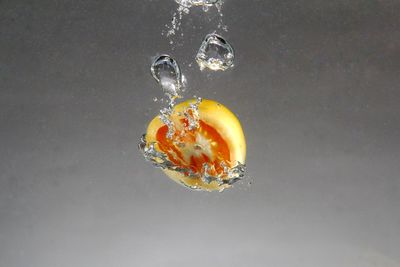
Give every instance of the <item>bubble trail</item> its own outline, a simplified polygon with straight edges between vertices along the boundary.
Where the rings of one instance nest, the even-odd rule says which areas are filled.
[[[160,114],[159,117],[164,124],[168,126],[167,137],[171,139],[176,132],[174,124],[170,117],[174,108],[176,99],[182,97],[182,92],[184,88],[186,81],[184,77],[181,73],[180,68],[176,60],[168,55],[162,55],[157,57],[154,61],[151,66],[151,73],[153,77],[161,87],[169,99],[168,106],[160,110]]]
[[[233,48],[223,37],[215,33],[207,35],[204,39],[202,43],[196,56],[196,60],[201,70],[207,68],[211,70],[216,71],[220,70],[224,71],[234,66],[234,58],[235,56]]]
[[[187,8],[189,8],[193,6],[211,6],[216,4],[220,2],[220,0],[175,0],[178,4]]]
[[[180,45],[174,37],[176,35],[183,37],[185,35],[181,32],[182,22],[184,16],[190,13],[191,8],[201,7],[206,14],[212,7],[216,8],[218,15],[218,21],[217,28],[224,31],[228,31],[228,27],[223,22],[223,17],[222,8],[224,1],[222,0],[174,0],[178,5],[177,10],[174,12],[170,23],[165,24],[166,29],[162,31],[162,35],[168,38],[171,45],[176,44],[171,48],[174,49],[176,45]]]

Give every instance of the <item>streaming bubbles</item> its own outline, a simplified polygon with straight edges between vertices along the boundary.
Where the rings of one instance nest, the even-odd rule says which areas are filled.
[[[175,133],[175,127],[173,122],[170,118],[174,108],[175,104],[175,100],[182,97],[182,92],[184,89],[186,82],[185,78],[181,73],[179,66],[175,59],[174,59],[168,55],[162,55],[157,57],[154,61],[151,66],[151,73],[153,77],[161,87],[166,95],[168,96],[169,100],[168,106],[160,110],[159,117],[164,124],[168,126],[167,138],[172,138]]]
[[[151,66],[151,73],[153,77],[161,87],[166,95],[171,99],[176,99],[174,98],[180,97],[183,90],[186,82],[184,77],[181,73],[180,68],[178,64],[175,59],[174,59],[168,55],[162,55],[157,57],[154,61]]]
[[[211,6],[216,4],[221,1],[219,0],[175,0],[178,4],[187,8],[189,8],[193,6]]]
[[[231,45],[221,36],[215,33],[212,33],[207,35],[204,39],[196,56],[196,60],[201,70],[207,68],[216,71],[220,70],[224,71],[234,66],[234,51]]]
[[[178,9],[174,12],[170,23],[165,24],[166,29],[162,31],[162,35],[164,35],[170,39],[170,45],[174,44],[177,40],[173,39],[173,36],[178,35],[182,36],[185,35],[181,32],[182,21],[184,16],[189,14],[191,8],[200,7],[202,8],[204,12],[209,12],[210,8],[215,7],[217,11],[218,15],[218,19],[217,28],[225,31],[229,31],[227,25],[223,23],[223,18],[222,7],[225,0],[174,0],[178,5]],[[174,49],[174,45],[172,48]]]

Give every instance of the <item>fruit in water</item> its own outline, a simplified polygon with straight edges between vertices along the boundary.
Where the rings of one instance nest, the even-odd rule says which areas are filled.
[[[246,146],[244,134],[239,121],[233,113],[223,105],[212,100],[203,100],[197,103],[195,99],[191,99],[175,105],[169,118],[174,128],[173,135],[170,139],[167,135],[168,129],[171,125],[167,125],[157,116],[149,124],[146,135],[146,140],[148,144],[153,143],[156,150],[165,154],[170,162],[177,166],[179,170],[171,170],[169,167],[162,170],[173,180],[194,189],[211,191],[214,190],[222,190],[225,188],[230,187],[237,175],[235,168],[239,165],[244,167],[246,152]]]

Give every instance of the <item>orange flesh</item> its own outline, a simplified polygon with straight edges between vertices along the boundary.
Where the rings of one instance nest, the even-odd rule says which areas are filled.
[[[216,130],[216,129],[201,120],[199,122],[199,127],[193,130],[183,130],[186,132],[176,132],[172,138],[167,138],[168,126],[164,125],[158,129],[156,136],[160,150],[164,152],[168,156],[169,160],[178,166],[189,169],[194,173],[203,175],[204,173],[203,163],[207,163],[209,167],[208,174],[215,176],[225,173],[224,172],[223,164],[230,168],[230,151],[227,143]],[[192,146],[195,151],[191,151],[189,161],[184,155],[181,148],[176,144],[179,143],[186,146]],[[198,144],[198,138],[206,139],[209,145],[209,149],[208,153],[201,148]],[[188,123],[187,119],[181,119],[181,123],[187,127]]]

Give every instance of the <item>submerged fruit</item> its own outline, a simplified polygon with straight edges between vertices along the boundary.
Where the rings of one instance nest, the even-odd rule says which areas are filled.
[[[241,125],[235,115],[223,105],[211,100],[205,100],[197,101],[193,99],[180,103],[174,107],[169,117],[171,122],[168,126],[157,116],[149,124],[146,135],[146,145],[151,145],[157,156],[152,158],[153,163],[161,165],[161,161],[169,163],[163,165],[163,171],[173,180],[194,189],[211,191],[224,189],[243,176],[246,151],[245,139]],[[172,132],[173,136],[168,136],[168,132]],[[173,131],[169,128],[173,126]]]

